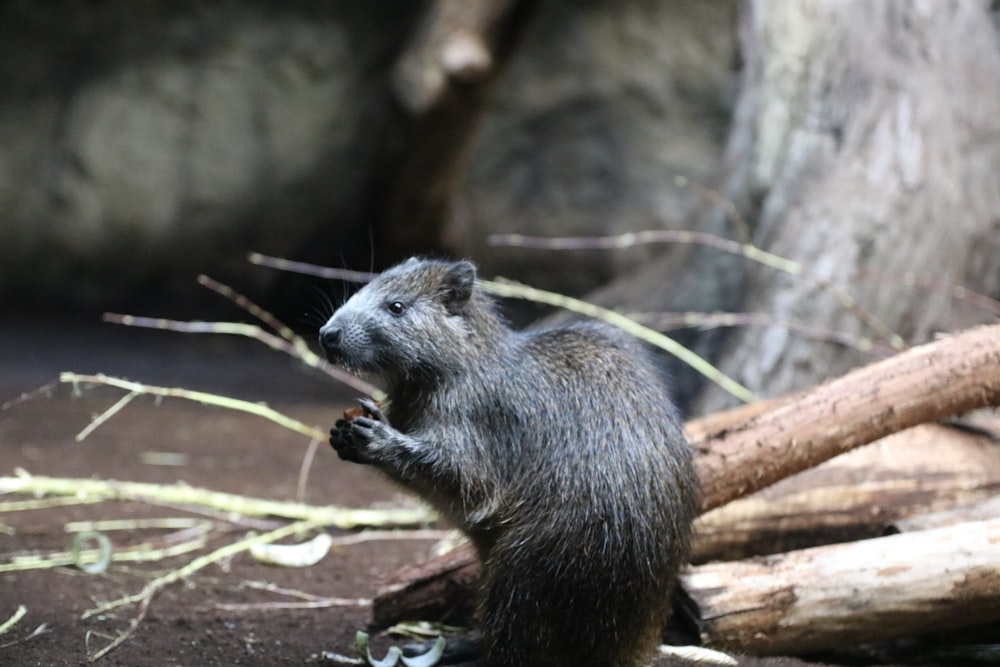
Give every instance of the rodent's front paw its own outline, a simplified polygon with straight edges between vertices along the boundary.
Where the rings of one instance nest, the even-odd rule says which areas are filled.
[[[335,427],[330,430],[330,443],[342,459],[359,463],[375,463],[380,449],[389,446],[399,436],[390,425],[378,402],[362,397],[358,402],[362,407],[344,409],[344,419],[338,419]]]
[[[342,460],[358,463],[370,463],[371,459],[367,450],[371,437],[366,438],[363,430],[359,430],[354,427],[355,421],[361,417],[350,420],[340,419],[335,423],[335,427],[330,430],[329,442]]]
[[[361,408],[349,408],[344,411],[344,419],[339,419],[330,433],[330,443],[337,452],[341,459],[359,463],[373,463],[371,444],[381,438],[387,437],[390,426],[378,402],[365,398],[358,399]]]

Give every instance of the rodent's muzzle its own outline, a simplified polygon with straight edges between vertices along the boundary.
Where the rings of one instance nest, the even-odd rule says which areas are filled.
[[[332,326],[329,322],[319,330],[319,342],[329,360],[331,361],[340,356],[340,351],[344,335],[344,331],[342,327],[336,326]]]

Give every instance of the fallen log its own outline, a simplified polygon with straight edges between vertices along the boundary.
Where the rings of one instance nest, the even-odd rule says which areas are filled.
[[[794,401],[799,395],[792,395],[769,399],[763,399],[688,421],[684,429],[687,440],[694,447],[702,445],[704,441],[739,425],[762,414]]]
[[[737,426],[709,438],[696,447],[696,465],[702,485],[703,509],[712,509],[855,448],[904,429],[976,409],[1000,404],[1000,325],[978,327],[915,348],[854,371],[799,395],[797,399],[754,417]]]
[[[974,521],[990,520],[1000,518],[1000,496],[994,496],[980,501],[935,512],[908,517],[895,522],[888,528],[891,534],[924,530],[955,525],[956,524]]]
[[[1000,324],[974,328],[912,349],[857,370],[786,400],[778,400],[776,406],[694,443],[697,470],[702,486],[702,507],[705,512],[862,445],[921,423],[934,421],[982,407],[1000,405]],[[425,612],[456,608],[454,599],[440,599],[430,604],[425,587],[467,599],[471,591],[458,585],[441,586],[437,579],[455,577],[474,581],[478,568],[472,548],[464,548],[443,560],[426,562],[406,583],[398,581],[378,593],[373,604],[373,625],[381,628],[403,618],[412,618],[410,600]]]
[[[884,536],[892,523],[917,515],[946,510],[995,496],[1000,490],[1000,443],[988,435],[937,423],[919,425],[844,454],[744,498],[738,499],[702,515],[696,522],[691,562],[699,563],[714,560],[735,560],[821,545]]]
[[[471,592],[479,577],[479,562],[473,557],[470,561],[469,554],[463,546],[427,562],[406,566],[392,573],[379,584],[373,611],[372,628],[381,628],[406,619],[434,619],[444,623],[462,624],[470,618],[474,610],[474,601]]]
[[[802,653],[835,649],[848,645],[1000,620],[1000,518],[843,544],[819,547],[742,561],[714,563],[693,567],[680,577],[691,620],[698,626],[702,644],[761,654]]]

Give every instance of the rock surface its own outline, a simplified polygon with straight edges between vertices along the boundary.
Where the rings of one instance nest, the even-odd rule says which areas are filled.
[[[4,85],[4,103],[0,108],[0,210],[4,211],[0,234],[0,301],[54,300],[71,305],[101,303],[162,288],[162,281],[185,280],[208,267],[241,263],[247,249],[290,253],[325,225],[343,229],[354,221],[378,146],[370,129],[381,121],[372,106],[383,93],[378,84],[414,13],[402,4],[240,3],[155,2],[47,3],[5,2],[0,11],[0,79]]]
[[[371,238],[381,204],[390,196],[392,166],[407,149],[407,124],[390,92],[391,71],[420,17],[408,3],[218,3],[174,2],[40,3],[18,0],[0,6],[0,78],[6,90],[0,112],[0,264],[0,303],[109,307],[159,293],[190,292],[191,277],[204,270],[223,278],[241,271],[241,283],[274,281],[274,274],[246,268],[244,254],[256,250],[332,264],[369,262],[369,252],[388,250],[392,239]],[[501,273],[579,295],[662,250],[591,252],[575,257],[490,248],[484,242],[494,230],[555,234],[598,234],[687,225],[700,199],[674,185],[676,175],[711,183],[725,137],[735,75],[735,3],[669,2],[587,3],[543,2],[527,15],[526,31],[484,111],[458,198],[459,216],[435,246],[478,258],[487,273]],[[561,270],[579,259],[582,270]]]

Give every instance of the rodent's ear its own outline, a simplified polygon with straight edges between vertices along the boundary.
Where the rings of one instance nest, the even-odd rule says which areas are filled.
[[[476,277],[476,270],[474,265],[466,260],[449,266],[443,278],[444,292],[444,304],[449,314],[458,314],[468,302],[471,297]]]

